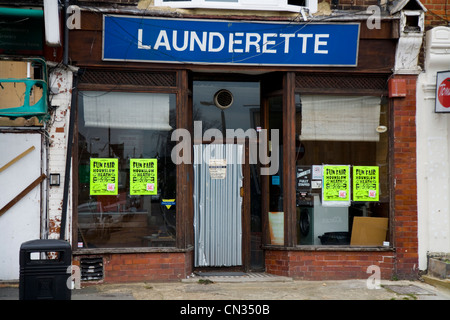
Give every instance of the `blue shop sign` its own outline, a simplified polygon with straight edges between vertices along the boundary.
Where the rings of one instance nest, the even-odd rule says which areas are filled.
[[[288,23],[244,22],[208,20],[166,19],[144,17],[136,17],[108,15],[104,17],[103,40],[103,60],[114,61],[128,61],[174,63],[220,64],[227,65],[267,65],[290,66],[336,66],[349,67],[357,65],[360,24],[356,23],[345,23],[321,24],[292,22]]]

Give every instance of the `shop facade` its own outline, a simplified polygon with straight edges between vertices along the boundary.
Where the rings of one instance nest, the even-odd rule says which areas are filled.
[[[353,15],[301,22],[291,18],[247,16],[176,14],[172,12],[136,15],[135,10],[80,10],[81,26],[69,32],[69,59],[77,69],[76,77],[73,157],[72,194],[73,210],[68,219],[67,237],[71,239],[75,264],[81,266],[82,280],[113,282],[182,279],[199,270],[263,271],[274,274],[309,280],[366,278],[376,271],[382,279],[415,277],[418,273],[415,121],[415,74],[395,72],[401,34],[401,17],[384,12],[378,28],[370,27],[367,15]]]
[[[0,145],[2,152],[0,158],[0,239],[1,243],[0,280],[19,280],[19,251],[23,242],[58,235],[60,211],[58,189],[50,183],[50,174],[57,171],[59,176],[61,162],[64,169],[64,148],[59,148],[66,145],[64,131],[66,111],[70,105],[71,72],[69,67],[59,64],[63,52],[59,38],[55,37],[57,28],[48,33],[44,27],[49,18],[58,23],[58,6],[50,2],[44,16],[44,6],[34,1],[27,6],[16,3],[12,5],[3,0],[0,10],[0,19],[2,23],[0,54]]]

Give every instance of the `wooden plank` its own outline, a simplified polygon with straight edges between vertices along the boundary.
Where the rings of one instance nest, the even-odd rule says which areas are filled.
[[[78,32],[81,30],[93,30],[100,31],[101,33],[103,26],[103,14],[99,12],[94,12],[82,11],[81,14],[81,20],[80,18],[81,25],[81,29],[77,30],[77,29],[70,30],[73,32]]]
[[[193,226],[193,221],[185,217],[190,217],[191,203],[190,199],[192,199],[192,189],[191,187],[193,176],[189,174],[189,164],[183,163],[176,166],[177,183],[176,198],[176,231],[177,235],[176,239],[177,243],[177,248],[186,248],[189,244],[189,236],[191,232],[189,226]],[[184,128],[189,130],[190,124],[186,121],[190,120],[188,116],[189,112],[188,83],[188,74],[185,70],[178,73],[178,78],[179,94],[177,94],[177,114],[176,118],[177,128]]]
[[[248,140],[245,143],[244,159],[244,163],[242,165],[244,178],[243,176],[242,215],[242,255],[243,267],[246,272],[250,270],[251,258],[251,216],[250,212],[251,194],[250,167],[249,143]]]
[[[187,177],[188,191],[188,197],[187,208],[185,223],[187,224],[186,233],[186,249],[195,244],[195,240],[193,223],[194,219],[194,201],[193,197],[194,191],[194,170],[193,165],[189,165],[186,170]],[[187,97],[185,98],[187,103],[186,114],[184,114],[186,125],[192,137],[193,137],[193,126],[194,122],[193,113],[193,82],[192,80],[193,76],[188,70],[186,73],[186,80],[185,80],[187,87],[185,88],[181,88],[181,90],[185,90]],[[195,154],[191,153],[191,163],[193,164],[193,158]],[[190,150],[193,150],[193,146],[191,142]]]
[[[386,21],[380,21],[380,28],[376,28],[370,29],[367,27],[366,23],[361,23],[360,34],[360,39],[398,39],[399,35],[397,31],[398,29],[399,20],[392,20]]]
[[[164,89],[164,92],[169,93],[176,93],[179,91],[173,87],[165,87],[161,86],[155,87],[130,85],[116,84],[99,84],[85,83],[81,83],[78,87],[79,90],[100,91],[105,91],[128,92],[135,92],[140,93],[138,92],[153,93],[161,93]]]
[[[76,63],[89,62],[101,62],[102,58],[102,32],[98,31],[84,31],[82,32],[70,33],[69,38],[70,39],[69,46],[69,58]]]
[[[6,205],[0,210],[0,216],[2,215],[18,202],[27,194],[38,185],[46,178],[46,174],[43,174],[33,182],[19,194]]]
[[[10,161],[5,165],[0,168],[0,172],[4,171],[5,170],[13,164],[35,149],[34,145],[25,151],[20,154]]]
[[[283,80],[284,83],[283,88],[283,142],[283,170],[282,174],[283,178],[283,207],[285,222],[284,221],[285,229],[285,246],[292,246],[296,244],[296,174],[295,170],[296,166],[295,161],[295,92],[295,73],[289,72],[284,75]]]
[[[269,201],[269,196],[270,192],[269,185],[269,175],[260,175],[261,187],[261,212],[262,234],[262,244],[264,245],[269,244],[270,238],[268,234],[268,223]],[[265,78],[261,83],[260,97],[261,101],[261,127],[264,129],[269,129],[269,99],[266,95],[271,91],[272,87],[269,83],[269,78]],[[259,170],[267,165],[259,164]]]

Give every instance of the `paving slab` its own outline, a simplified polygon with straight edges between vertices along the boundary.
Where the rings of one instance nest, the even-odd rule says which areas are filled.
[[[288,301],[335,300],[450,300],[450,290],[436,287],[420,281],[381,281],[379,288],[371,288],[365,280],[319,281],[309,281],[297,280],[286,277],[278,278],[261,275],[259,277],[248,275],[245,279],[240,275],[241,281],[226,278],[231,276],[216,276],[216,282],[213,276],[209,277],[191,277],[182,281],[162,282],[147,282],[112,284],[95,284],[72,290],[71,300],[140,300],[193,301],[236,300],[269,301],[284,300]],[[0,284],[0,300],[18,300],[19,285],[4,285]]]

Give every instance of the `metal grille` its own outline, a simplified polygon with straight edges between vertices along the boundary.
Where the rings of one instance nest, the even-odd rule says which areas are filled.
[[[296,74],[296,87],[306,89],[324,89],[359,90],[378,90],[382,91],[386,89],[387,82],[387,78],[384,76],[351,75],[322,74],[317,75],[307,74]]]
[[[150,87],[176,87],[176,72],[136,72],[124,71],[126,72],[118,71],[92,70],[87,69],[81,77],[81,83],[112,85],[128,85]]]
[[[103,267],[103,259],[100,257],[96,258],[84,258],[80,259],[81,279],[82,281],[86,281],[99,280],[103,279],[104,272]]]

